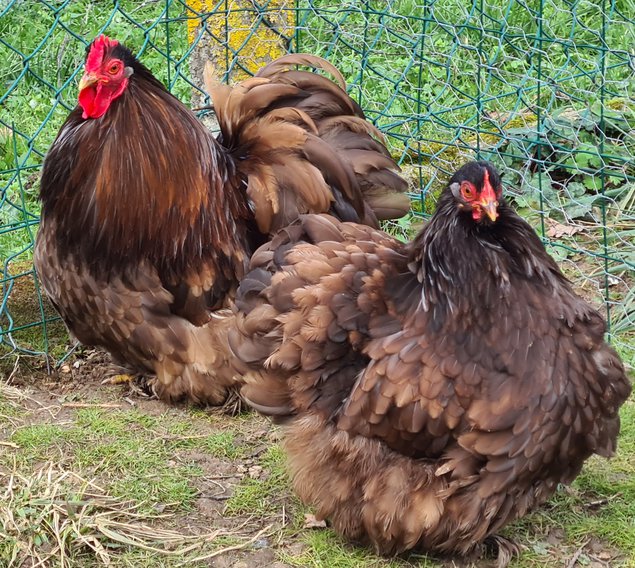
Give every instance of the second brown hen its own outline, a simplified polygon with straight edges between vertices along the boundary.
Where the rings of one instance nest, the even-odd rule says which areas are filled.
[[[504,202],[499,174],[489,163],[473,162],[458,170],[440,197],[437,212],[413,242],[403,244],[382,231],[320,215],[303,216],[253,255],[250,270],[238,289],[237,304],[243,314],[229,337],[235,354],[252,369],[241,392],[251,406],[283,424],[283,438],[294,487],[303,501],[315,507],[319,518],[329,519],[336,531],[355,541],[371,544],[380,554],[393,554],[413,548],[438,553],[468,554],[509,522],[526,514],[551,496],[559,483],[571,483],[590,454],[613,455],[619,428],[618,409],[632,390],[620,359],[604,340],[605,324],[599,313],[575,293],[530,226]]]

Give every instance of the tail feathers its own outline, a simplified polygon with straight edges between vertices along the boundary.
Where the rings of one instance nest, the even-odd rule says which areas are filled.
[[[346,83],[340,72],[328,62],[318,57],[304,54],[290,54],[276,60],[260,70],[256,76],[294,85],[310,93],[308,97],[296,103],[317,125],[320,137],[336,150],[341,159],[354,169],[364,200],[380,220],[397,218],[406,214],[410,207],[410,201],[406,194],[407,182],[397,174],[399,170],[386,147],[383,134],[371,123],[367,121],[360,106],[345,93]],[[335,78],[336,84],[321,76],[309,72],[288,70],[296,65],[303,65],[326,71]],[[381,155],[387,157],[383,161]]]
[[[390,190],[394,185],[396,179],[403,180],[391,172],[378,173],[374,172],[369,176],[367,184],[362,185],[362,189],[365,201],[372,210],[378,220],[384,220],[397,219],[404,216],[410,210],[410,200],[407,195],[396,193]],[[388,173],[393,174],[388,177]]]
[[[286,104],[291,104],[306,111],[316,123],[327,117],[343,115],[353,115],[365,119],[364,113],[361,108],[346,92],[346,83],[344,78],[337,68],[322,58],[307,54],[289,54],[275,60],[258,71],[256,78],[266,78],[275,83],[291,85],[299,88],[303,93],[302,99],[292,103],[286,100]],[[304,66],[325,71],[334,78],[335,82],[321,75],[315,73],[295,70],[296,66]]]
[[[329,212],[342,220],[360,222],[377,227],[377,220],[402,216],[408,211],[409,201],[405,193],[408,184],[396,173],[399,169],[382,142],[382,134],[365,119],[362,110],[347,94],[343,77],[330,63],[313,56],[296,54],[282,57],[259,71],[257,76],[246,80],[232,87],[214,82],[209,65],[205,74],[206,86],[212,98],[221,130],[219,141],[226,148],[245,184],[247,196],[251,202],[259,232],[270,235],[290,223],[301,214]],[[330,72],[336,82],[311,72],[287,70],[292,65],[307,65]]]
[[[329,72],[335,79],[336,84],[344,91],[346,88],[346,83],[344,78],[337,68],[322,58],[308,54],[296,53],[288,54],[279,58],[262,68],[257,72],[256,77],[278,78],[290,70],[292,66],[304,65]]]
[[[336,150],[342,161],[348,164],[353,170],[359,185],[364,201],[373,211],[378,220],[382,220],[399,218],[407,213],[410,207],[410,201],[406,193],[408,186],[407,182],[397,173],[399,170],[383,143],[384,138],[380,131],[370,123],[358,117],[338,116],[326,119],[319,123],[319,137]]]

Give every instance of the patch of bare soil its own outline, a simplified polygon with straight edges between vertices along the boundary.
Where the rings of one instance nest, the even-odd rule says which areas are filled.
[[[214,456],[200,449],[179,450],[173,459],[200,467],[201,474],[192,478],[191,483],[198,493],[192,510],[172,516],[169,521],[158,521],[156,526],[190,535],[204,535],[221,528],[234,537],[237,544],[228,544],[220,554],[193,562],[195,566],[287,568],[291,566],[278,561],[276,551],[281,544],[270,536],[280,531],[288,520],[284,518],[284,512],[277,518],[254,517],[249,515],[229,516],[225,514],[226,504],[237,486],[246,478],[257,479],[266,477],[266,473],[258,463],[258,458],[271,444],[277,434],[271,434],[270,422],[255,414],[239,420],[239,425],[221,409],[210,409],[206,411],[214,420],[195,419],[185,407],[168,406],[134,384],[114,385],[103,382],[121,370],[112,364],[108,355],[98,350],[80,349],[57,368],[51,369],[40,359],[22,356],[17,358],[8,374],[4,368],[4,378],[11,386],[19,389],[26,395],[20,404],[27,410],[22,425],[44,424],[72,427],[76,410],[81,408],[124,409],[134,408],[139,412],[153,417],[169,415],[181,420],[196,420],[197,438],[229,429],[235,434],[235,445],[247,449],[239,459],[226,459]]]
[[[223,529],[236,537],[233,542],[230,538],[220,552],[197,559],[190,565],[220,568],[289,568],[293,565],[279,561],[281,550],[288,557],[301,558],[307,546],[298,530],[290,530],[292,526],[302,526],[302,521],[295,518],[290,492],[275,499],[275,506],[266,514],[255,515],[248,514],[230,515],[226,513],[227,502],[246,479],[266,480],[268,473],[259,463],[259,458],[279,439],[279,433],[267,420],[255,414],[236,419],[215,408],[207,411],[214,419],[196,419],[185,407],[170,407],[133,385],[109,385],[102,382],[117,372],[106,353],[90,349],[79,349],[56,369],[51,370],[38,358],[18,357],[4,379],[10,384],[19,387],[27,396],[22,403],[31,412],[25,423],[53,424],[63,427],[72,425],[74,414],[78,408],[133,408],[152,417],[168,415],[187,420],[197,420],[197,435],[204,436],[228,430],[235,434],[235,445],[244,449],[240,457],[231,459],[214,455],[199,448],[179,450],[174,460],[194,464],[203,472],[190,480],[197,492],[191,511],[171,517],[169,521],[156,520],[158,528],[174,530],[190,535],[204,535],[216,529]],[[546,564],[530,563],[521,566],[554,566],[600,568],[618,566],[623,558],[619,552],[593,537],[586,540],[581,547],[574,549],[567,545],[564,531],[557,527],[538,529],[532,535],[532,543],[520,545],[522,549],[544,554]],[[436,566],[459,568],[495,566],[491,558],[468,562],[441,559]],[[415,558],[403,560],[403,567],[426,565]],[[383,563],[377,561],[367,566],[380,567]]]

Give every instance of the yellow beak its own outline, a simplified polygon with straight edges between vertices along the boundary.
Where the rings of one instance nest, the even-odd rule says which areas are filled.
[[[84,74],[80,80],[79,85],[79,90],[80,92],[86,88],[95,84],[100,80],[97,76],[90,74]]]
[[[498,204],[498,200],[485,198],[479,202],[481,208],[492,222],[495,222],[498,216],[497,208]]]

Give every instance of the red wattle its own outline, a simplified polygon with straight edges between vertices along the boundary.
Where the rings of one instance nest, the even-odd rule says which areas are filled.
[[[110,106],[111,103],[123,93],[128,83],[128,79],[124,79],[117,87],[114,91],[105,84],[101,83],[84,88],[78,95],[78,101],[83,110],[82,117],[83,119],[91,118],[95,119],[103,116]]]
[[[86,119],[93,115],[92,114],[94,107],[94,103],[96,96],[96,89],[94,86],[90,86],[83,89],[79,92],[78,99],[79,104],[82,108],[83,112],[81,118]]]

